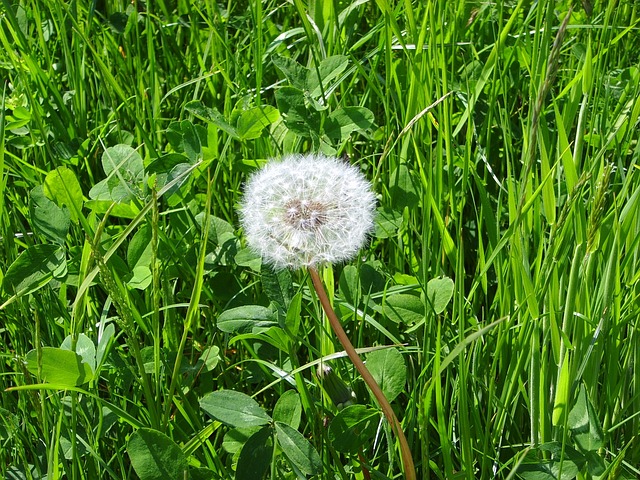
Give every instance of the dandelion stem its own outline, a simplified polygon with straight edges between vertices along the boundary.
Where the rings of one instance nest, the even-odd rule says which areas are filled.
[[[415,480],[416,476],[414,464],[410,449],[400,424],[389,402],[351,343],[340,323],[331,305],[328,297],[317,271],[313,267],[309,267],[309,271],[313,284],[323,308],[329,320],[333,330],[348,356],[377,400],[394,433],[400,444],[401,455],[406,480]]]

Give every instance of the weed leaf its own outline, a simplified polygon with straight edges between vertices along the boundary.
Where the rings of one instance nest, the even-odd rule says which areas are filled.
[[[167,129],[167,137],[176,152],[183,153],[187,158],[190,164],[196,163],[202,155],[202,144],[196,128],[191,122],[185,120],[180,122],[174,122],[169,125]],[[202,135],[206,138],[206,134]]]
[[[252,140],[260,137],[265,127],[266,127],[277,121],[280,117],[279,111],[274,107],[266,105],[268,106],[255,107],[243,112],[239,117],[237,123],[237,131],[241,140]]]
[[[271,310],[265,307],[256,305],[248,305],[230,309],[225,311],[218,317],[217,326],[220,330],[227,333],[244,332],[250,332],[255,328],[266,328],[278,324],[275,313]]]
[[[383,311],[386,317],[395,323],[403,323],[407,325],[411,325],[424,320],[425,316],[425,307],[422,301],[418,296],[409,294],[397,293],[386,297],[383,307]]]
[[[367,441],[375,435],[380,418],[380,414],[377,410],[368,408],[363,405],[355,404],[345,408],[337,414],[332,421],[329,428],[329,437],[333,446],[337,451],[345,453],[356,453],[363,445]]]
[[[367,367],[387,398],[389,402],[393,401],[403,390],[406,382],[407,372],[405,363],[401,353],[395,347],[382,350],[374,351],[367,355]]]
[[[319,455],[305,437],[299,431],[284,423],[280,422],[275,422],[275,428],[278,442],[288,460],[305,475],[315,475],[322,473],[322,462]]]
[[[75,348],[75,352],[82,357],[82,361],[90,366],[92,371],[95,371],[96,367],[96,347],[92,340],[85,334],[82,333],[78,335]],[[64,339],[61,345],[62,349],[73,351],[71,347],[72,339],[70,335]]]
[[[163,433],[147,428],[141,428],[132,435],[127,445],[127,449],[133,468],[141,480],[160,480],[188,478],[184,473],[189,469],[186,457],[178,445]]]
[[[265,425],[271,421],[271,417],[259,406],[257,402],[247,395],[233,390],[220,390],[208,394],[200,399],[200,407],[209,415],[213,418],[219,421],[235,427],[249,427]]]
[[[272,429],[268,427],[264,427],[249,437],[242,447],[238,460],[235,476],[236,480],[257,480],[263,478],[271,461],[273,449],[270,443]]]
[[[48,173],[45,178],[44,187],[44,192],[46,196],[52,200],[59,206],[66,206],[69,210],[70,217],[76,224],[78,221],[83,202],[83,194],[79,183],[73,171],[67,167],[62,166]]]
[[[435,313],[436,314],[440,314],[445,310],[453,295],[454,289],[454,283],[452,279],[448,277],[440,277],[431,280],[427,283],[426,292],[427,298]]]
[[[323,93],[327,93],[326,91],[330,83],[336,79],[348,66],[348,57],[343,55],[335,55],[322,60],[319,64],[317,71],[314,68],[310,69],[307,81],[307,88],[312,98],[317,98],[321,97]]]
[[[382,239],[392,237],[397,234],[398,230],[402,227],[403,221],[402,213],[387,207],[381,207],[377,209],[377,213],[375,221],[375,238]]]
[[[41,376],[43,381],[53,384],[60,388],[80,386],[91,380],[93,376],[93,372],[89,364],[83,361],[82,356],[74,352],[63,348],[47,347],[41,347]],[[27,369],[34,375],[38,374],[38,354],[36,348],[27,353],[26,357],[27,365]]]
[[[239,139],[239,136],[237,130],[227,122],[223,116],[217,109],[208,107],[198,100],[194,100],[186,104],[184,108],[189,112],[205,121],[213,124],[232,138]]]
[[[584,386],[582,386],[576,403],[569,414],[568,421],[568,425],[577,446],[584,452],[596,451],[604,446],[604,434],[595,410],[588,397]]]
[[[273,412],[273,420],[279,422],[284,423],[295,429],[299,427],[301,420],[301,415],[302,407],[299,394],[294,390],[286,390],[280,397],[276,403]]]
[[[293,59],[281,56],[276,54],[272,58],[273,63],[279,71],[280,71],[285,75],[293,87],[302,90],[306,87],[306,84],[309,70],[301,65]]]
[[[62,245],[65,241],[70,225],[70,213],[67,207],[60,207],[46,197],[44,193],[44,187],[40,185],[31,190],[29,197],[29,207],[31,223],[35,231],[51,242]]]
[[[275,95],[279,111],[281,112],[284,122],[288,129],[300,136],[308,137],[319,134],[320,126],[319,112],[306,107],[304,92],[294,87],[283,87],[276,91]]]
[[[7,291],[19,295],[25,295],[33,292],[44,286],[53,278],[63,278],[66,274],[66,258],[65,249],[56,245],[43,244],[39,245],[34,245],[26,249],[11,265],[6,272],[3,282],[3,288]]]
[[[374,115],[369,109],[362,107],[343,107],[335,110],[330,114],[325,122],[324,127],[325,134],[333,140],[341,142],[347,140],[353,132],[365,133],[373,127],[374,121]]]
[[[92,191],[105,181],[109,194],[109,198],[113,201],[119,203],[124,203],[128,202],[136,197],[141,198],[142,188],[145,176],[143,161],[139,153],[128,145],[121,144],[107,148],[102,155],[102,165],[107,178],[95,186],[90,192],[90,198],[103,199],[92,196]]]

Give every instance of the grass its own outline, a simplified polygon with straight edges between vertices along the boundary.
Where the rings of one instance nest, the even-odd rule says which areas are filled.
[[[266,160],[290,152],[321,151],[350,159],[371,179],[380,200],[376,233],[358,261],[320,271],[348,336],[374,370],[382,363],[377,378],[401,381],[401,391],[392,402],[412,449],[419,478],[636,478],[640,473],[639,273],[640,203],[638,120],[640,116],[639,14],[636,2],[582,2],[531,2],[244,1],[74,2],[27,0],[14,4],[4,0],[0,9],[0,66],[3,94],[0,122],[0,270],[3,280],[0,302],[0,478],[184,478],[254,478],[262,473],[271,478],[402,478],[399,449],[352,364],[331,355],[342,350],[329,331],[306,272],[271,272],[246,249],[235,211],[246,175]],[[314,369],[322,359],[357,396],[357,408],[338,410]],[[244,393],[236,401],[273,419],[244,429],[219,412],[228,389]],[[235,316],[246,322],[243,331],[227,322]],[[274,327],[251,329],[258,316]],[[353,442],[339,443],[340,428]]]

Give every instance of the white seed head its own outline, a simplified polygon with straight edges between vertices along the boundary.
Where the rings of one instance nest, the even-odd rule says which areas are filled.
[[[357,168],[337,159],[316,154],[286,156],[280,161],[272,161],[248,179],[240,207],[240,216],[248,244],[255,251],[260,254],[265,262],[277,268],[295,268],[344,261],[356,255],[372,229],[375,205],[375,198],[369,182]]]

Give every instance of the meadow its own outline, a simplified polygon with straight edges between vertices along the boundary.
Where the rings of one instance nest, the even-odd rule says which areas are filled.
[[[319,152],[355,166],[372,183],[376,199],[375,227],[355,259],[323,266],[318,271],[340,323],[393,407],[409,444],[418,479],[640,479],[640,4],[632,0],[449,2],[442,0],[250,0],[225,2],[213,0],[1,0],[0,15],[0,478],[13,479],[389,479],[412,478],[403,468],[400,446],[380,407],[336,339],[306,269],[274,269],[247,245],[238,211],[247,179],[271,160],[293,153]]]

